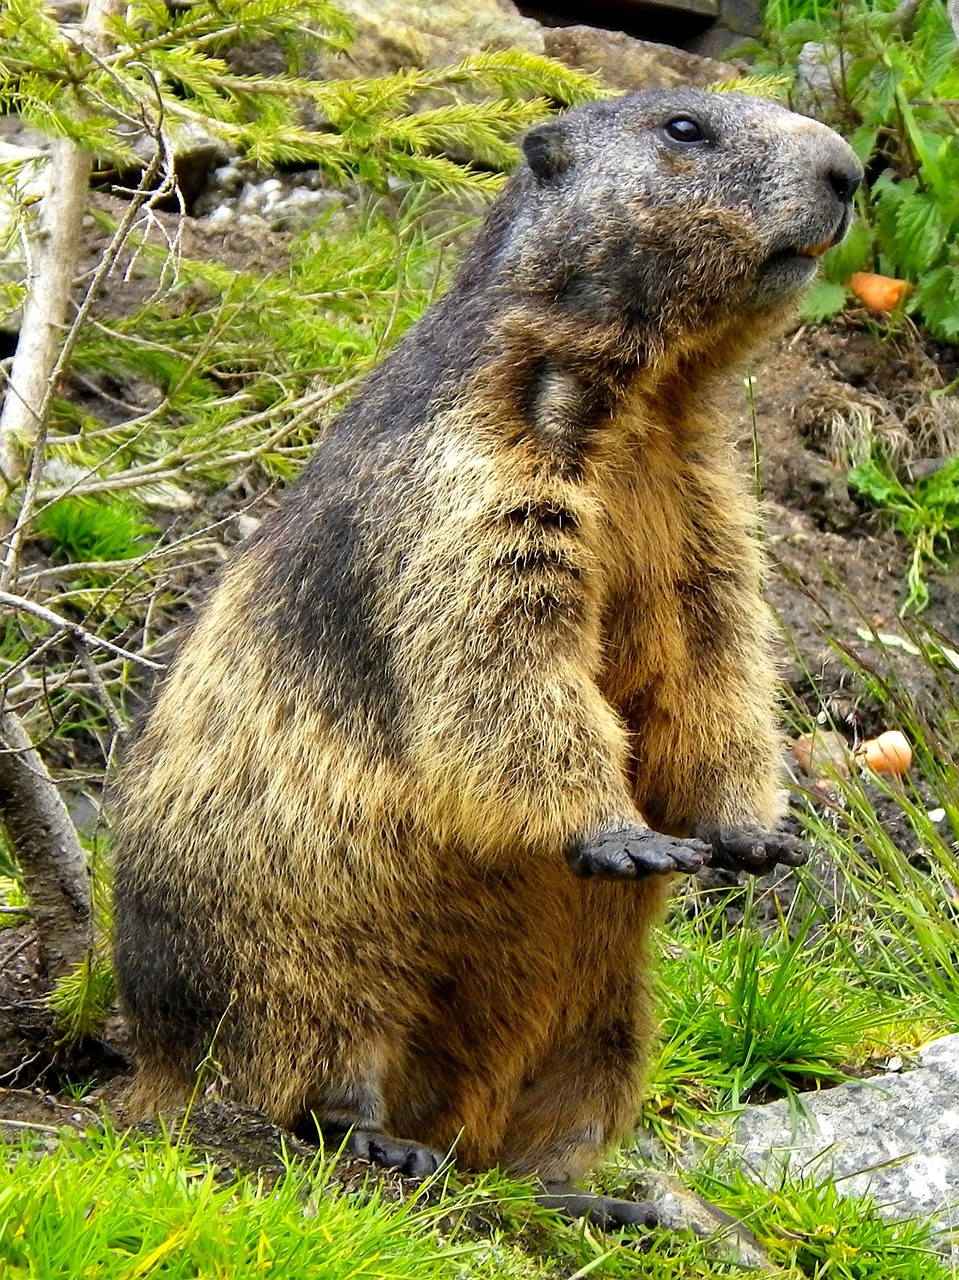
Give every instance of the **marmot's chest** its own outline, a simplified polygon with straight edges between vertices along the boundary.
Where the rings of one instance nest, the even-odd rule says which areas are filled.
[[[641,696],[652,696],[664,680],[670,685],[691,672],[696,629],[703,624],[701,602],[694,599],[695,583],[708,568],[722,539],[724,519],[706,479],[668,448],[667,442],[653,439],[628,469],[622,469],[607,498],[598,557],[603,569],[604,586],[601,611],[603,666],[600,682],[615,705]]]

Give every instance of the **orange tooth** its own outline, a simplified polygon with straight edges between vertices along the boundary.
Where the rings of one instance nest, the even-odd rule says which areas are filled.
[[[800,250],[801,256],[819,257],[832,247],[834,242],[831,238],[816,245]]]

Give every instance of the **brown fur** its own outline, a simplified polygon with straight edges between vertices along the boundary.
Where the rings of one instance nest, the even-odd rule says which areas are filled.
[[[525,170],[498,209],[450,297],[379,372],[336,430],[279,519],[233,561],[187,642],[126,767],[117,804],[118,964],[141,1063],[133,1107],[145,1113],[185,1100],[209,1051],[226,1092],[291,1127],[313,1110],[323,1125],[377,1127],[446,1150],[469,1168],[496,1164],[554,1182],[577,1178],[633,1124],[650,1030],[649,932],[664,910],[667,876],[625,882],[576,879],[563,857],[571,842],[628,822],[683,836],[714,825],[772,824],[779,814],[776,682],[752,494],[709,396],[713,379],[788,315],[789,296],[750,307],[765,246],[761,209],[717,208],[704,198],[662,213],[640,205],[625,240],[642,239],[658,303],[651,314],[628,322],[605,301],[559,305],[557,236],[575,266],[602,252],[578,222],[522,242],[491,302],[469,309],[534,180]],[[417,372],[442,360],[452,368],[407,436],[364,426],[417,396]],[[336,541],[353,637],[344,676],[327,675],[338,655],[332,570],[314,580],[309,566]],[[605,242],[621,232],[610,209]],[[348,520],[333,502],[347,487]]]

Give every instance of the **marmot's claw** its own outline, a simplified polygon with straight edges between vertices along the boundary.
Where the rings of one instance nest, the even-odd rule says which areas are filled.
[[[376,1130],[353,1129],[348,1136],[343,1149],[346,1154],[368,1160],[372,1163],[387,1168],[395,1169],[410,1177],[426,1177],[436,1172],[444,1162],[442,1154],[428,1147],[414,1142],[397,1139]]]
[[[699,839],[679,839],[641,826],[627,826],[601,832],[576,842],[568,853],[568,861],[575,874],[583,878],[632,879],[655,875],[695,872],[703,866],[709,856],[710,846]]]
[[[711,851],[707,859],[710,866],[759,875],[772,870],[776,865],[799,866],[807,860],[801,841],[796,837],[785,833],[765,831],[758,827],[744,826],[734,828],[700,829],[696,832],[709,846]]]

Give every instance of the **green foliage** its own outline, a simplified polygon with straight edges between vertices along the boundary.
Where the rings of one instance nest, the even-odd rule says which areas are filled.
[[[36,527],[38,536],[52,540],[58,550],[66,559],[77,562],[111,561],[132,558],[149,550],[155,541],[153,535],[159,532],[156,526],[145,521],[141,509],[131,501],[116,497],[66,497],[44,507],[38,516]]]
[[[959,121],[959,54],[943,0],[922,0],[916,13],[909,14],[893,0],[834,0],[816,10],[782,0],[771,0],[766,12],[767,30],[756,71],[785,73],[793,77],[792,104],[813,110],[847,137],[873,179],[857,199],[861,222],[852,240],[824,256],[826,279],[843,284],[853,270],[869,269],[917,284],[906,307],[921,314],[928,328],[939,338],[959,343]],[[810,103],[798,75],[804,46],[820,44],[832,86]],[[812,320],[839,310],[839,292],[820,288],[806,311]]]
[[[434,1179],[418,1193],[396,1200],[374,1178],[356,1194],[344,1194],[321,1159],[309,1165],[292,1159],[277,1184],[240,1174],[229,1181],[199,1153],[163,1134],[155,1138],[117,1135],[108,1125],[105,1132],[78,1135],[62,1130],[55,1155],[43,1155],[33,1139],[0,1148],[0,1274],[42,1280],[75,1280],[83,1275],[115,1280],[161,1275],[176,1280],[198,1277],[348,1280],[540,1280],[547,1275],[574,1280],[710,1280],[747,1275],[741,1268],[712,1258],[709,1243],[664,1233],[638,1241],[630,1232],[622,1241],[564,1222],[531,1202],[531,1189],[493,1172],[461,1190],[452,1179]]]
[[[873,458],[849,472],[849,486],[884,512],[894,527],[910,544],[912,552],[907,578],[908,594],[902,612],[926,607],[929,596],[926,574],[931,566],[944,567],[944,559],[952,552],[952,534],[959,526],[959,459],[952,458],[931,475],[919,479],[907,489],[883,462]]]
[[[346,1199],[325,1190],[322,1166],[283,1178],[270,1193],[246,1176],[226,1186],[203,1159],[165,1139],[125,1139],[109,1132],[82,1138],[62,1134],[56,1158],[39,1162],[28,1144],[11,1148],[0,1177],[0,1266],[6,1275],[58,1280],[94,1274],[104,1280],[160,1275],[172,1277],[219,1276],[281,1276],[405,1280],[455,1276],[476,1248],[438,1235],[438,1213],[416,1198],[388,1207],[374,1187],[365,1198]]]
[[[171,276],[165,252],[155,246],[143,246],[140,260],[166,284],[163,292],[129,315],[83,331],[71,367],[86,378],[118,377],[156,389],[156,402],[150,409],[116,425],[80,418],[67,401],[54,407],[55,450],[62,463],[87,469],[79,484],[84,494],[131,493],[144,500],[165,499],[160,484],[181,486],[195,476],[211,487],[230,482],[244,464],[254,463],[273,476],[290,478],[305,458],[332,406],[343,402],[336,386],[365,372],[425,309],[445,275],[449,242],[461,232],[464,218],[444,216],[420,195],[411,195],[397,210],[384,201],[371,206],[351,225],[333,217],[293,240],[273,271],[266,274],[181,258]]]
[[[848,290],[841,284],[828,279],[817,279],[804,297],[800,309],[800,317],[804,323],[818,324],[840,313],[844,308],[848,299]]]
[[[765,12],[765,20],[768,27],[774,30],[781,30],[793,22],[803,20],[813,23],[820,23],[830,7],[831,0],[767,0]]]
[[[897,718],[917,748],[923,780],[947,815],[941,824],[929,819],[929,805],[915,784],[902,789],[883,788],[902,815],[904,826],[913,833],[916,855],[909,857],[886,824],[878,820],[873,802],[878,781],[867,787],[859,777],[844,781],[839,788],[841,811],[830,817],[810,810],[805,817],[809,836],[841,872],[839,891],[818,885],[817,892],[836,917],[835,935],[845,954],[845,963],[855,966],[864,981],[946,1032],[959,1031],[959,993],[955,979],[956,956],[959,952],[959,912],[956,901],[959,866],[955,843],[959,835],[959,778],[953,758],[956,743],[943,740],[935,730],[901,714]],[[841,893],[842,904],[833,900]]]
[[[541,57],[514,51],[475,55],[453,67],[436,70],[406,70],[378,79],[327,80],[296,74],[313,53],[343,49],[352,35],[351,25],[325,0],[192,0],[172,7],[159,0],[135,0],[110,27],[111,52],[98,55],[78,44],[75,29],[58,24],[40,0],[11,0],[0,13],[0,110],[16,111],[44,133],[71,138],[120,171],[139,167],[136,140],[154,138],[158,165],[184,129],[200,125],[259,163],[315,164],[337,184],[359,180],[385,192],[390,178],[423,183],[443,192],[492,190],[515,157],[512,141],[517,131],[543,117],[552,103],[570,104],[598,94],[596,80]],[[287,72],[276,76],[238,74],[228,58],[232,48],[275,42],[287,53]],[[445,153],[466,149],[475,164],[458,163]]]
[[[882,1217],[871,1197],[845,1196],[833,1180],[811,1170],[800,1176],[783,1176],[775,1188],[758,1185],[743,1170],[735,1170],[721,1176],[704,1173],[695,1179],[702,1194],[736,1217],[743,1218],[777,1265],[798,1268],[801,1274],[819,1280],[934,1280],[946,1280],[952,1273],[936,1250],[929,1224],[911,1219],[891,1223]]]
[[[959,654],[934,631],[912,622],[905,637],[876,632],[865,614],[861,637],[871,643],[873,655],[862,659],[837,646],[834,660],[848,668],[844,681],[883,715],[886,725],[900,729],[912,744],[914,759],[909,775],[900,782],[855,769],[847,776],[839,772],[830,779],[831,803],[810,804],[804,790],[796,791],[797,812],[804,822],[806,841],[818,851],[819,873],[812,865],[803,872],[804,891],[817,906],[834,949],[830,965],[871,989],[902,1018],[928,1024],[906,1034],[918,1045],[938,1034],[959,1031],[959,990],[954,976],[959,949],[959,765]],[[921,712],[896,669],[903,653],[910,654],[912,684],[918,664],[929,687]]]
[[[4,841],[0,838],[0,929],[21,925],[24,921],[23,915],[5,913],[3,907],[22,907],[27,905],[27,897],[19,876],[18,868],[10,857]]]
[[[744,923],[732,929],[725,921],[726,901],[689,918],[679,916],[671,922],[659,982],[662,1042],[658,1061],[651,1073],[646,1121],[668,1141],[668,1125],[677,1123],[684,1128],[697,1128],[697,1111],[736,1108],[751,1097],[787,1094],[844,1078],[848,1067],[860,1059],[890,1015],[883,1005],[848,967],[835,964],[835,948],[821,938],[814,944],[809,937],[815,918],[812,912],[792,931],[786,920],[771,932],[748,924],[752,911],[747,903]]]
[[[102,1033],[107,1016],[116,998],[116,987],[110,958],[107,954],[91,953],[84,960],[58,981],[48,1000],[56,1016],[56,1024],[64,1041],[75,1043]]]

